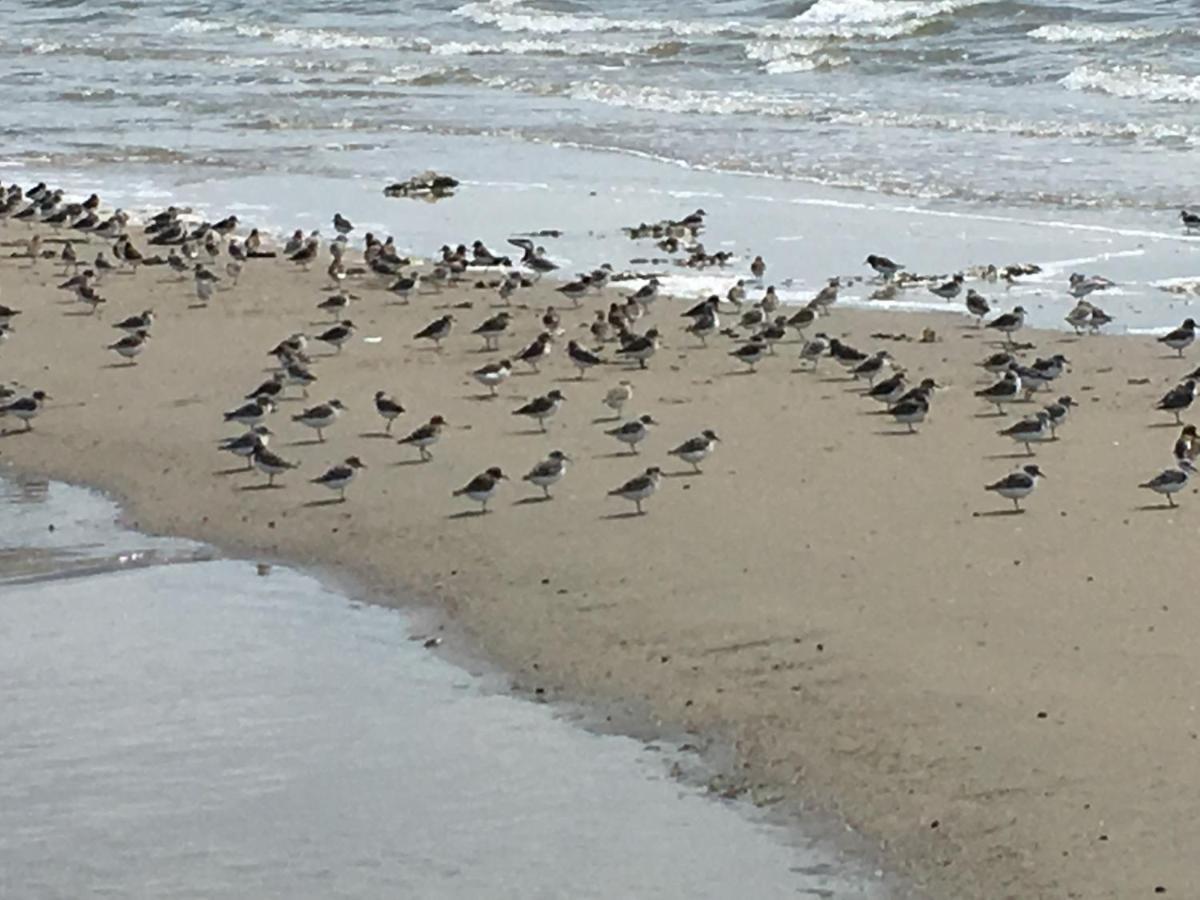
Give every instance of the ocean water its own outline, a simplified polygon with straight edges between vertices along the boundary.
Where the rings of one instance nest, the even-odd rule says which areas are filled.
[[[561,710],[508,696],[424,648],[398,611],[356,603],[309,576],[280,566],[260,578],[250,562],[220,559],[196,543],[144,536],[115,525],[116,507],[98,495],[58,483],[0,480],[0,840],[0,897],[262,898],[405,897],[499,900],[503,898],[880,898],[899,895],[828,840],[767,823],[747,805],[715,801],[667,774],[674,763],[694,772],[697,760],[668,742],[650,744],[585,729]]]
[[[1200,280],[1200,243],[1181,234],[1177,209],[1193,201],[1200,125],[1200,22],[1194,4],[1169,0],[747,0],[423,0],[414,3],[221,0],[206,3],[53,1],[39,6],[0,0],[0,80],[7,102],[0,107],[0,180],[48,177],[82,191],[98,185],[113,202],[140,210],[176,201],[274,228],[325,226],[335,209],[421,253],[478,236],[495,245],[514,231],[557,227],[567,233],[548,245],[555,258],[581,268],[653,255],[653,246],[620,241],[619,226],[708,208],[711,246],[766,253],[786,299],[803,299],[831,275],[862,274],[866,252],[885,252],[920,272],[943,273],[982,263],[1038,262],[1049,273],[996,303],[1032,307],[1036,323],[1062,325],[1065,276],[1076,265],[1122,282],[1104,301],[1120,330],[1176,325],[1184,302],[1160,288]],[[467,182],[460,196],[434,206],[382,198],[383,185],[433,166]],[[672,289],[701,294],[712,281],[686,275]],[[829,203],[818,219],[796,203]],[[903,309],[931,305],[924,295],[905,299]]]

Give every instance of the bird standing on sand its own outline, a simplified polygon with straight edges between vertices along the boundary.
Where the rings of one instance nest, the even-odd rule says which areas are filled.
[[[1005,414],[1005,405],[1015,402],[1021,393],[1021,380],[1016,371],[1010,369],[1004,373],[1001,380],[983,389],[976,391],[975,395],[982,398],[996,406],[1000,416]]]
[[[415,430],[405,437],[398,440],[398,444],[416,446],[419,452],[421,461],[427,462],[434,457],[428,449],[439,441],[442,433],[447,424],[446,420],[440,415],[434,415],[429,422]]]
[[[567,346],[567,355],[578,370],[578,380],[582,381],[588,368],[603,365],[607,362],[602,357],[580,345],[576,340],[570,340]]]
[[[154,320],[154,314],[152,310],[144,310],[141,314],[128,317],[114,324],[112,327],[126,332],[130,334],[135,334],[141,331],[148,331],[152,325]],[[4,315],[0,314],[0,322]],[[4,309],[0,306],[0,312]]]
[[[316,339],[335,348],[335,353],[340,353],[344,344],[351,340],[355,331],[355,325],[351,320],[347,319],[317,335]]]
[[[625,406],[633,397],[633,386],[629,381],[623,380],[607,392],[602,402],[605,406],[614,411],[616,419],[620,417]]]
[[[150,338],[150,333],[145,330],[140,330],[132,334],[128,334],[112,344],[107,345],[107,349],[111,350],[129,361],[128,365],[136,365],[136,357],[143,352]]]
[[[451,332],[453,324],[455,320],[453,314],[446,314],[432,322],[413,336],[415,340],[429,340],[433,341],[437,350],[441,351],[441,342],[448,337]]]
[[[0,405],[0,418],[10,415],[24,423],[26,432],[33,430],[32,421],[42,412],[46,400],[51,399],[45,391],[35,390],[28,396],[13,400],[4,405]]]
[[[1020,501],[1032,494],[1040,480],[1046,476],[1037,465],[1030,464],[989,485],[985,486],[985,490],[997,493],[1001,496],[1012,501],[1017,512],[1023,512]]]
[[[635,338],[616,351],[618,354],[637,361],[640,368],[645,369],[647,361],[656,353],[660,346],[659,333],[656,328],[651,328],[643,336]]]
[[[506,310],[501,312],[489,318],[473,329],[472,333],[483,338],[485,351],[493,351],[498,349],[498,339],[507,332],[511,318],[510,314]]]
[[[660,283],[657,277],[652,277],[630,297],[642,306],[644,310],[648,311],[652,303],[657,299]]]
[[[947,281],[929,288],[930,292],[946,300],[954,299],[961,291],[964,276],[960,273],[954,275],[951,279]]]
[[[668,452],[671,456],[676,456],[691,464],[696,473],[701,473],[701,469],[699,463],[705,460],[712,453],[720,439],[712,429],[705,429],[698,435],[691,438]]]
[[[377,413],[386,421],[385,433],[390,434],[394,420],[405,412],[404,407],[384,391],[380,390],[374,394],[374,402]]]
[[[1140,488],[1151,490],[1167,498],[1168,506],[1172,508],[1176,506],[1172,495],[1184,489],[1187,485],[1191,476],[1196,470],[1189,459],[1178,459],[1176,468],[1166,469],[1149,481],[1139,484]]]
[[[537,397],[513,411],[513,415],[524,416],[536,420],[542,433],[546,431],[545,421],[555,415],[560,409],[565,397],[557,388],[542,396]]]
[[[617,496],[635,503],[637,515],[644,515],[642,503],[657,491],[661,480],[662,473],[659,467],[650,467],[642,474],[626,482],[619,487],[608,492],[610,496]]]
[[[1002,314],[987,324],[987,328],[996,330],[1004,334],[1009,345],[1013,343],[1013,335],[1023,327],[1026,313],[1022,306],[1016,306],[1011,313]]]
[[[748,366],[748,373],[756,372],[756,365],[768,354],[768,349],[765,343],[757,341],[751,341],[732,350],[728,354]]]
[[[287,460],[270,450],[265,445],[261,444],[254,451],[252,458],[255,468],[268,476],[267,487],[275,487],[274,478],[292,469],[298,468],[298,464]]]
[[[357,456],[351,456],[345,459],[344,463],[333,466],[316,478],[310,480],[311,482],[339,492],[339,502],[345,502],[345,490],[355,478],[358,471],[367,467]]]
[[[1064,395],[1053,403],[1047,405],[1044,410],[1048,417],[1052,437],[1057,437],[1057,429],[1065,424],[1072,408],[1077,405],[1069,395]]]
[[[1176,351],[1181,359],[1184,354],[1184,350],[1194,342],[1196,335],[1196,322],[1190,317],[1184,320],[1180,327],[1157,339],[1161,343]]]
[[[494,494],[500,481],[508,479],[499,467],[491,467],[471,480],[467,485],[453,492],[454,497],[465,496],[471,500],[481,504],[480,514],[488,513],[487,504]]]
[[[522,479],[543,489],[545,499],[551,499],[550,487],[560,481],[565,475],[570,458],[560,450],[552,450],[546,459],[536,464]]]
[[[552,354],[552,339],[549,333],[543,332],[515,356],[515,360],[524,362],[530,366],[535,374],[539,372],[539,363]]]
[[[324,431],[333,425],[346,408],[341,401],[335,398],[325,403],[314,406],[292,416],[292,420],[315,430],[317,434],[318,441],[324,442]]]
[[[638,445],[648,437],[651,427],[659,425],[650,415],[643,415],[638,418],[627,422],[613,429],[606,430],[605,434],[630,447],[630,453],[634,455],[638,454]]]
[[[1182,424],[1180,414],[1184,410],[1188,409],[1195,400],[1197,388],[1197,380],[1189,379],[1165,394],[1156,406],[1158,410],[1169,412],[1174,415],[1176,424]]]
[[[968,313],[976,318],[977,327],[981,327],[985,318],[990,314],[991,308],[988,300],[973,289],[968,289],[965,301]]]
[[[817,370],[821,358],[829,352],[830,340],[824,333],[818,333],[802,347],[800,355],[801,362],[811,362],[813,373]]]
[[[1034,417],[1022,420],[1009,427],[998,432],[1002,436],[1007,436],[1016,442],[1024,445],[1028,456],[1033,456],[1032,443],[1052,440],[1054,436],[1049,420],[1049,415],[1044,411],[1039,411]]]
[[[1173,446],[1173,458],[1178,462],[1182,460],[1193,461],[1200,453],[1200,437],[1197,432],[1196,426],[1190,424],[1183,427],[1179,437]]]
[[[264,397],[258,396],[247,403],[224,413],[224,421],[237,423],[250,427],[262,424],[268,413],[274,411],[275,405],[272,401]]]
[[[241,435],[221,441],[219,445],[219,449],[246,459],[247,463],[246,469],[251,470],[254,466],[254,454],[261,447],[266,447],[273,432],[264,425],[258,425]]]

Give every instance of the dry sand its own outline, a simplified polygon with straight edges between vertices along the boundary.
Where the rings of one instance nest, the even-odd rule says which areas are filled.
[[[282,262],[259,261],[208,309],[188,309],[192,287],[157,269],[104,280],[108,306],[93,318],[53,289],[60,268],[2,260],[0,301],[25,310],[0,355],[0,378],[47,390],[56,398],[30,433],[0,439],[0,460],[20,470],[96,485],[121,497],[141,528],[199,538],[241,552],[337,566],[394,595],[432,597],[489,656],[550,696],[620,704],[676,726],[733,739],[739,756],[735,783],[839,814],[884,848],[886,858],[936,898],[1108,897],[1200,896],[1200,768],[1196,695],[1200,618],[1190,565],[1200,505],[1189,488],[1178,511],[1142,510],[1158,498],[1135,486],[1167,465],[1176,431],[1152,403],[1192,365],[1166,357],[1151,339],[1028,334],[1042,354],[1063,350],[1075,364],[1061,386],[1083,404],[1058,441],[1037,450],[1048,477],[1021,516],[986,515],[1007,505],[981,487],[1023,461],[975,396],[987,338],[960,317],[916,317],[836,309],[826,327],[865,349],[888,347],[906,367],[946,384],[919,435],[904,436],[828,364],[818,376],[795,373],[796,343],[744,376],[721,344],[703,351],[681,332],[678,302],[661,300],[654,318],[669,342],[645,371],[610,366],[580,384],[561,353],[537,375],[518,374],[490,401],[466,372],[492,358],[467,331],[488,314],[493,294],[466,288],[390,306],[381,290],[357,284],[359,336],[340,355],[319,359],[313,400],[340,397],[351,410],[320,445],[289,417],[301,404],[288,401],[274,417],[275,449],[303,463],[277,490],[246,490],[262,476],[221,473],[239,462],[214,448],[226,433],[220,414],[263,379],[267,348],[296,329],[315,330],[315,303],[327,293],[322,265],[305,274]],[[521,503],[538,492],[517,480],[503,486],[490,516],[468,518],[450,492],[490,464],[517,476],[555,447],[577,460],[551,503]],[[381,438],[371,396],[389,389],[407,406],[398,434],[440,412],[452,423],[431,464],[413,466],[414,451]],[[621,377],[635,383],[631,413],[651,413],[663,423],[635,459],[603,434],[601,396]],[[158,313],[153,342],[136,367],[114,368],[112,321],[148,306]],[[344,505],[311,506],[328,494],[305,480],[353,452],[370,465]],[[671,473],[641,519],[605,492],[652,463]],[[702,475],[688,476],[664,451],[707,426],[725,439]],[[521,401],[557,386],[569,398],[544,437],[510,414]],[[459,331],[440,355],[409,339],[443,305],[461,303]],[[509,351],[537,332],[541,306],[556,299],[549,285],[524,293]],[[941,338],[931,345],[871,338],[877,332],[916,334],[928,324]],[[563,314],[568,337],[580,333],[598,299]]]

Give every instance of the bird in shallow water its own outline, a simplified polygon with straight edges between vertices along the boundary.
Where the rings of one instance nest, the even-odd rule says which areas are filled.
[[[454,497],[465,496],[473,501],[481,504],[480,515],[488,513],[487,504],[494,494],[500,482],[509,479],[499,467],[491,467],[474,478],[463,487],[453,492]]]
[[[985,490],[997,493],[1001,496],[1012,501],[1017,512],[1024,512],[1019,502],[1026,498],[1034,492],[1040,480],[1046,477],[1037,465],[1029,464],[991,484],[985,486]]]
[[[311,483],[318,484],[339,493],[339,502],[345,502],[345,490],[355,478],[359,470],[367,468],[365,464],[356,456],[351,456],[346,458],[342,464],[332,466],[321,475],[311,480]]]

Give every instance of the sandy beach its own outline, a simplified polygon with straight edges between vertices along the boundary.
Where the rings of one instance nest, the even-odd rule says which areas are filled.
[[[992,380],[976,364],[996,341],[964,317],[834,309],[824,329],[865,350],[887,349],[912,373],[943,385],[917,434],[906,434],[827,358],[815,374],[799,372],[799,344],[789,339],[748,375],[721,338],[706,349],[683,331],[682,302],[660,298],[649,319],[665,340],[647,368],[606,364],[581,381],[560,347],[585,329],[607,294],[572,310],[548,280],[513,297],[513,327],[494,354],[468,331],[494,312],[495,290],[464,285],[399,304],[376,280],[350,281],[357,336],[336,355],[315,348],[313,402],[338,397],[349,409],[321,443],[290,417],[304,404],[293,392],[270,419],[274,450],[302,465],[268,491],[216,442],[239,432],[220,417],[266,377],[269,348],[292,332],[321,329],[316,303],[330,292],[324,258],[308,272],[282,260],[252,260],[237,286],[196,310],[191,285],[162,268],[108,276],[100,284],[108,303],[94,316],[56,287],[63,269],[50,261],[0,260],[0,302],[22,310],[0,355],[0,379],[52,395],[30,434],[1,419],[0,462],[15,469],[96,486],[121,499],[139,528],[347,573],[382,596],[421,596],[461,629],[465,650],[482,653],[549,697],[606,704],[660,724],[732,741],[737,757],[733,788],[838,815],[868,838],[923,897],[974,898],[1197,896],[1200,880],[1190,850],[1199,845],[1195,634],[1200,628],[1187,562],[1198,510],[1190,487],[1172,511],[1137,486],[1169,464],[1177,426],[1153,404],[1193,366],[1146,337],[1086,337],[1024,330],[1035,356],[1063,352],[1073,365],[1054,388],[1080,402],[1057,442],[1040,445],[1034,460],[1048,475],[1021,514],[982,487],[1027,461],[1021,447],[996,434],[1033,405],[1001,418],[972,392]],[[565,335],[539,375],[518,370],[493,399],[468,374],[529,342],[548,303],[561,310]],[[401,436],[439,413],[450,423],[430,463],[384,436],[371,397],[386,389],[407,408],[392,430]],[[601,399],[622,378],[635,389],[626,414],[651,414],[660,423],[635,457],[603,431],[615,424]],[[151,345],[132,367],[104,347],[119,336],[111,324],[149,307],[157,314]],[[554,448],[575,460],[551,502],[519,477]],[[668,475],[640,518],[609,491],[654,464]],[[484,517],[450,492],[494,464],[509,474]],[[353,453],[368,465],[341,505],[309,480]],[[708,427],[723,440],[698,475],[665,451]],[[525,401],[557,387],[567,398],[545,434],[512,412]],[[459,321],[441,353],[410,337],[446,309]],[[29,236],[24,225],[0,229],[2,244]]]

